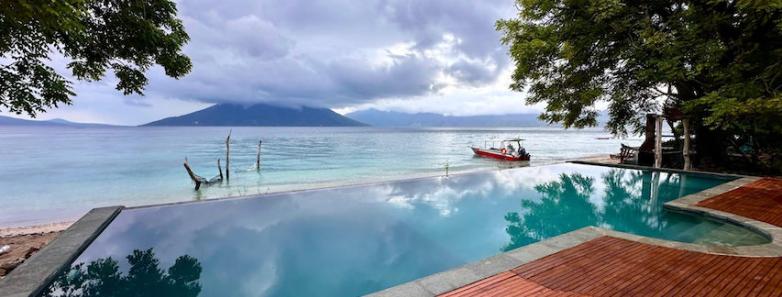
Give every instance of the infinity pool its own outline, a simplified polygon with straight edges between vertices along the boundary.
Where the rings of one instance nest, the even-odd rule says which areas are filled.
[[[52,284],[49,295],[78,292],[70,295],[113,296],[125,289],[138,295],[185,296],[356,296],[373,292],[587,226],[598,226],[641,235],[686,242],[746,245],[767,242],[764,237],[740,227],[664,210],[663,203],[726,182],[730,179],[572,164],[533,167],[350,187],[269,195],[245,199],[237,199],[125,209],[75,262],[71,269]]]

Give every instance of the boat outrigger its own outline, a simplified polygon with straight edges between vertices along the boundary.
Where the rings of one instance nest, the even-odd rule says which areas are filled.
[[[491,147],[489,148],[471,147],[474,153],[478,156],[491,158],[510,161],[530,161],[530,154],[527,153],[525,149],[521,144],[522,139],[517,138],[500,141],[500,148]]]

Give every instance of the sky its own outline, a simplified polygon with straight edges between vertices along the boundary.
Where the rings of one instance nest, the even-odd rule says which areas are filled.
[[[517,11],[512,0],[254,0],[181,0],[177,2],[180,16],[191,39],[184,51],[193,61],[193,71],[179,80],[166,77],[159,66],[146,72],[150,81],[143,96],[125,96],[115,90],[116,81],[110,73],[99,82],[74,82],[75,96],[72,104],[41,114],[40,119],[63,118],[74,121],[134,125],[141,124],[169,116],[185,114],[218,103],[252,104],[262,102],[280,105],[326,107],[342,113],[371,108],[405,112],[433,112],[451,115],[526,113],[539,112],[543,107],[524,105],[525,94],[508,90],[512,68],[507,48],[499,43],[500,34],[494,29],[496,19],[513,17]],[[51,65],[62,74],[68,74],[67,59],[53,54]]]

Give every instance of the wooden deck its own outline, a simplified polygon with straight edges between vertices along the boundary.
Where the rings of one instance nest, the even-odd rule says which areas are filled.
[[[731,213],[782,227],[782,179],[764,178],[728,192],[702,201],[696,205],[699,206]]]
[[[471,284],[440,295],[449,297],[478,296],[714,296],[782,296],[782,257],[746,257],[710,254],[652,245],[609,236],[602,236]],[[782,227],[782,179],[765,178],[700,202],[698,206],[729,212]]]
[[[778,296],[782,295],[782,258],[751,258],[700,253],[645,244],[618,238],[604,236],[515,268],[442,295],[450,297],[483,296],[506,296],[510,297],[525,296]]]

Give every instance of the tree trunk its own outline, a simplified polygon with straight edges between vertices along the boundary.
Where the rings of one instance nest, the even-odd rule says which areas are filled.
[[[638,155],[638,165],[647,166],[653,166],[654,162],[655,133],[656,119],[654,114],[651,113],[646,115],[646,124],[644,132],[645,137],[644,141],[639,148]]]
[[[683,155],[683,159],[684,163],[683,168],[685,170],[691,170],[692,166],[690,156],[690,133],[689,120],[686,118],[682,119],[683,133],[684,140],[682,149]]]
[[[656,168],[660,168],[662,163],[662,123],[663,119],[662,116],[658,115],[655,122],[655,149],[654,153],[655,157],[654,166]]]
[[[199,190],[202,183],[207,183],[208,181],[202,177],[195,174],[191,168],[190,167],[187,158],[185,158],[184,166],[189,176],[194,183],[195,185],[195,191]]]

